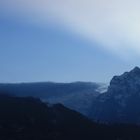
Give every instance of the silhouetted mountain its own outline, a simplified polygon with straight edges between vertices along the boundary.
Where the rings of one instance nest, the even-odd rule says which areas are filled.
[[[93,105],[91,109],[91,111],[89,115],[92,119],[104,122],[108,122],[115,123],[113,122],[126,123],[131,123],[140,124],[140,68],[136,67],[131,71],[130,72],[126,72],[120,76],[114,76],[110,83],[110,85],[107,92],[97,97],[96,102],[94,99]]]
[[[84,131],[92,126],[88,120],[84,117],[80,115],[80,114],[65,108],[61,105],[55,105],[51,107],[49,107],[38,99],[32,98],[24,98],[5,96],[0,96],[0,139],[4,140],[32,140],[30,139],[39,140],[54,139],[66,137],[68,133],[68,139],[71,138],[71,134],[76,137],[76,132],[77,133],[79,133],[77,136],[80,136]]]
[[[104,84],[100,84],[88,82],[83,82],[65,83],[55,83],[47,82],[45,83],[32,83],[14,84],[0,84],[0,91],[12,94],[13,95],[19,96],[22,97],[30,96],[40,98],[43,102],[47,101],[53,104],[56,103],[61,103],[70,108],[80,112],[81,113],[85,115],[87,115],[89,112],[89,108],[90,108],[95,97],[99,95],[101,93],[98,93],[103,91],[106,87],[105,88]]]
[[[128,125],[106,125],[94,123],[88,120],[87,118],[76,112],[66,108],[62,105],[61,104],[57,104],[52,106],[49,106],[43,103],[38,99],[37,99],[30,97],[21,97],[13,97],[0,95],[0,139],[3,140],[94,140],[92,139],[99,140],[120,140],[118,139],[125,140],[139,140],[140,138],[140,127],[136,126]]]

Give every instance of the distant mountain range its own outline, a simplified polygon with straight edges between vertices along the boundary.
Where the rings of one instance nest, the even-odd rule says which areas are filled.
[[[61,83],[45,82],[42,82],[38,83],[31,83],[13,84],[0,84],[0,91],[4,93],[4,92],[7,93],[21,97],[26,97],[28,96],[40,98],[42,101],[47,102],[54,104],[57,103],[61,103],[67,107],[71,109],[75,110],[85,115],[88,115],[90,109],[93,101],[95,97],[96,97],[105,90],[106,90],[107,86],[104,84],[95,83],[89,82],[81,82],[65,83]]]

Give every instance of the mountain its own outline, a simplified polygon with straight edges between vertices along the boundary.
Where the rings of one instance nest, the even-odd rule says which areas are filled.
[[[68,133],[68,140],[72,133],[73,137],[75,133],[75,137],[80,136],[84,131],[92,126],[92,122],[90,125],[90,121],[78,113],[75,112],[68,109],[67,109],[61,105],[58,104],[51,107],[49,107],[38,99],[32,98],[25,98],[1,96],[0,97],[0,139],[5,140],[3,139],[10,140],[15,140],[13,139],[23,140],[36,139],[34,140],[56,139],[58,138],[63,139]],[[79,133],[82,132],[80,135],[77,133]]]
[[[53,104],[57,103],[61,103],[67,107],[71,109],[75,110],[85,115],[89,114],[89,110],[95,97],[99,95],[100,93],[101,92],[105,90],[107,86],[105,84],[101,84],[89,82],[82,82],[64,83],[59,83],[45,82],[41,82],[39,83],[31,83],[13,84],[0,84],[0,91],[4,93],[4,92],[7,93],[21,97],[26,97],[28,96],[40,98],[42,101],[46,102],[46,101]]]
[[[80,140],[107,140],[105,139],[112,140],[130,140],[128,139],[139,140],[140,138],[140,127],[132,125],[107,125],[94,123],[79,113],[78,113],[67,108],[60,104],[52,105],[54,106],[49,106],[45,104],[40,100],[36,98],[28,97],[12,97],[9,95],[1,94],[0,97],[0,139],[3,140]]]
[[[134,69],[129,72],[125,72],[125,73],[119,76],[114,76],[110,83],[110,85],[108,88],[107,92],[102,94],[99,96],[98,96],[96,100],[95,99],[91,108],[91,112],[89,113],[89,117],[97,121],[113,123],[131,123],[140,124],[140,68],[136,67]]]
[[[5,95],[0,95],[0,139],[5,140],[32,140],[30,139],[39,140],[48,140],[63,139],[84,138],[92,135],[91,131],[93,127],[91,122],[83,116],[76,112],[68,109],[63,106],[64,105],[58,104],[54,105],[50,107],[43,103],[38,99],[33,98],[29,97],[19,98],[21,97],[13,97]]]

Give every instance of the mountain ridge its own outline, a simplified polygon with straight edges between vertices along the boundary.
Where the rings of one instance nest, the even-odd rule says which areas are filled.
[[[93,82],[81,82],[77,81],[79,82],[68,83],[64,83],[46,82],[28,83],[10,84],[0,84],[0,91],[2,92],[9,93],[16,96],[23,97],[30,96],[40,98],[42,101],[51,103],[52,104],[61,103],[67,107],[71,109],[75,110],[87,116],[89,109],[92,104],[92,100],[93,101],[95,97],[99,95],[101,90],[102,91],[105,90],[106,86],[107,85],[100,84]]]
[[[109,86],[107,92],[104,93],[98,96],[96,100],[94,101],[90,112],[89,115],[93,120],[97,120],[102,122],[117,123],[131,123],[140,124],[140,112],[139,108],[140,104],[140,69],[139,67],[135,67],[135,68],[128,72],[126,72],[119,76],[114,76],[111,81]]]

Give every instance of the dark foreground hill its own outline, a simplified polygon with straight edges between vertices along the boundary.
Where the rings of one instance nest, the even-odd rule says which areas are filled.
[[[43,103],[38,99],[26,97],[13,97],[6,95],[0,95],[0,140],[139,140],[140,138],[140,127],[136,126],[124,125],[106,125],[94,123],[90,121],[86,118],[80,114],[74,111],[70,110],[66,108],[60,104],[58,104],[51,106],[47,105]]]

